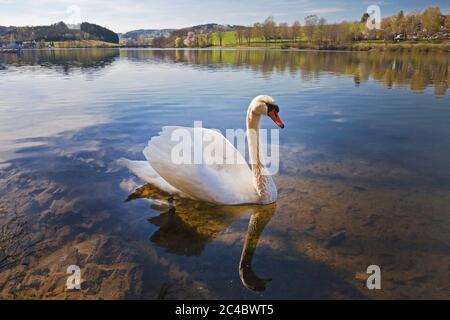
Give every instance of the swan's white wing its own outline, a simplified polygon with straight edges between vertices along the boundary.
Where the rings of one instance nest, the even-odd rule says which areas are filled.
[[[240,153],[224,136],[217,132],[209,129],[201,128],[175,127],[163,127],[159,135],[152,138],[143,153],[152,167],[168,184],[195,199],[216,203],[227,204],[257,203],[259,199],[253,185],[251,170]],[[203,155],[199,164],[194,164],[194,145],[199,145],[198,139],[195,143],[194,130],[196,134],[201,133],[200,138],[203,142],[199,152]],[[185,153],[179,151],[183,140],[179,137],[188,135],[192,136],[190,151]],[[211,157],[207,154],[218,155],[216,159],[222,158],[222,163],[211,163]],[[180,155],[186,156],[185,160],[190,158],[191,162],[187,161],[181,162]],[[220,149],[224,152],[207,152]],[[230,157],[235,157],[234,161],[230,161]]]
[[[118,164],[126,167],[135,175],[143,181],[151,184],[163,191],[167,192],[171,194],[176,194],[182,197],[190,197],[176,188],[172,186],[166,181],[153,169],[148,161],[134,161],[123,158],[118,160]]]

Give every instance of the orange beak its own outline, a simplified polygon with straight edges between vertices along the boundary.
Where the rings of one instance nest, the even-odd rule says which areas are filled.
[[[278,115],[277,111],[275,110],[273,110],[269,112],[268,115],[276,124],[278,127],[283,128],[284,128],[284,124]]]

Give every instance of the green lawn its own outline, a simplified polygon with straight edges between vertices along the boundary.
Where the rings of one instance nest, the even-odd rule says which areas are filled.
[[[224,35],[222,45],[224,46],[235,45],[236,42],[235,33],[234,31],[227,31],[229,32],[225,32]],[[220,42],[217,33],[213,33],[212,36],[212,41],[214,46],[219,46],[220,44]]]
[[[234,48],[238,47],[243,48],[263,48],[286,49],[290,48],[309,49],[328,49],[351,50],[365,51],[373,49],[393,51],[398,50],[421,50],[425,51],[430,50],[439,50],[450,51],[450,41],[440,41],[435,43],[428,41],[420,41],[416,42],[404,41],[396,43],[397,42],[386,42],[379,40],[363,41],[345,44],[334,45],[323,47],[319,45],[306,41],[306,37],[303,33],[296,43],[289,39],[281,39],[270,41],[267,45],[263,39],[253,37],[249,46],[244,36],[241,45],[237,45],[237,43],[234,31],[229,31],[224,33],[224,36],[222,46],[227,47]],[[217,33],[213,33],[213,46],[219,46],[219,41]]]
[[[238,47],[237,42],[234,31],[229,31],[224,33],[223,41],[221,46],[228,47]],[[249,46],[245,38],[243,36],[240,47],[266,47],[266,44],[264,40],[260,38],[252,38]],[[284,39],[286,40],[280,39],[281,40],[273,41],[269,42],[268,47],[275,48],[279,48],[284,46],[293,44],[292,40]],[[220,45],[219,39],[217,33],[212,33],[212,42],[215,47]],[[304,35],[300,41],[305,40]]]

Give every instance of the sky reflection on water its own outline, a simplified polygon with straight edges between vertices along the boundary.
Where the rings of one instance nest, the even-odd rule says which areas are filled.
[[[25,256],[3,253],[9,265],[0,265],[0,296],[120,298],[307,298],[448,297],[449,234],[450,130],[449,97],[447,93],[449,57],[441,54],[324,52],[167,50],[95,50],[25,51],[22,56],[0,55],[0,161],[1,225],[14,224],[13,215],[26,222],[24,243],[34,250]],[[261,213],[262,207],[209,207],[202,204],[177,201],[171,212],[165,196],[145,185],[131,201],[124,201],[143,184],[114,163],[120,157],[143,159],[141,150],[163,125],[193,125],[193,120],[202,120],[204,126],[221,129],[245,127],[245,110],[252,97],[262,93],[272,95],[279,104],[286,129],[281,132],[281,169],[276,181],[281,195],[273,212]],[[368,292],[356,275],[375,261],[385,268],[384,292]],[[86,281],[81,292],[65,292],[65,264],[80,264]],[[329,246],[333,233],[345,231],[344,241]],[[258,219],[264,227],[259,230],[247,226]],[[270,121],[263,121],[263,127],[272,128]]]

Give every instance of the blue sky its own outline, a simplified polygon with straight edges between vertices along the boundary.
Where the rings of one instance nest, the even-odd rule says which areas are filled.
[[[0,0],[0,25],[29,25],[48,24],[69,19],[68,8],[74,5],[80,8],[80,20],[96,23],[107,27],[117,32],[124,32],[135,29],[144,28],[176,28],[211,22],[245,25],[264,20],[268,15],[273,15],[276,21],[282,21],[291,22],[297,19],[302,23],[305,16],[315,14],[324,17],[329,21],[354,20],[359,19],[369,4],[379,4],[382,16],[389,15],[402,9],[406,11],[421,10],[430,6],[439,6],[444,13],[450,12],[450,1],[446,0],[432,1],[416,0],[402,1],[388,0],[384,1],[346,0],[230,0],[123,0]],[[71,17],[78,17],[78,13]]]

